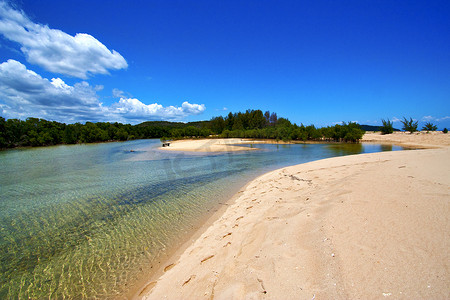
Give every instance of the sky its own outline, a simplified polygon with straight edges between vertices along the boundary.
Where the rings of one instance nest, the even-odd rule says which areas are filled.
[[[450,1],[414,0],[271,1],[265,0],[236,1],[194,0],[132,0],[128,1],[70,0],[24,0],[10,1],[0,0],[0,116],[7,118],[37,117],[66,123],[103,121],[136,124],[150,120],[189,121],[209,120],[213,117],[250,109],[268,110],[299,124],[325,126],[344,121],[355,121],[361,124],[381,125],[381,119],[391,119],[397,128],[402,128],[399,120],[405,117],[419,121],[419,127],[430,121],[440,128],[450,127]]]

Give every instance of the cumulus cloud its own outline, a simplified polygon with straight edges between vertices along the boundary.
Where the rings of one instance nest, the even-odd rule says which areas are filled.
[[[103,105],[100,101],[97,91],[100,87],[96,86],[91,86],[86,82],[82,81],[71,86],[67,84],[60,78],[45,79],[19,62],[10,59],[0,65],[0,115],[9,118],[25,118],[30,116],[65,122],[90,121],[116,121],[126,123],[135,123],[148,120],[182,120],[188,116],[200,114],[206,109],[204,105],[192,104],[186,101],[182,103],[181,107],[173,106],[165,107],[157,103],[145,104],[138,99],[121,97],[119,101],[109,106]],[[124,96],[124,92],[116,90],[115,95]]]
[[[113,104],[110,108],[110,112],[123,116],[128,119],[136,121],[153,120],[180,120],[190,115],[197,115],[202,113],[207,108],[202,104],[191,104],[187,101],[183,102],[181,107],[171,106],[165,107],[157,103],[149,104],[148,105],[143,103],[139,100],[134,98],[121,98],[118,103]]]
[[[88,119],[94,118],[98,113],[101,108],[95,89],[86,82],[77,83],[73,86],[69,86],[61,78],[53,78],[49,80],[28,69],[22,64],[14,60],[9,60],[0,65],[0,99],[5,102],[2,107],[2,114],[7,115],[12,115],[13,117],[34,116],[45,118],[58,119],[65,115],[69,120]]]
[[[36,24],[29,19],[24,12],[15,10],[6,3],[2,1],[0,3],[0,32],[4,37],[21,45],[21,50],[25,55],[28,62],[38,65],[51,72],[62,74],[84,79],[93,74],[109,74],[108,70],[115,70],[127,68],[127,62],[119,53],[114,50],[110,50],[104,45],[92,36],[85,33],[77,33],[74,37],[60,30],[50,28],[46,25]]]

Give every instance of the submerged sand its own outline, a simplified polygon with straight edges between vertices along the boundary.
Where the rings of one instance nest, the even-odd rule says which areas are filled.
[[[408,143],[416,145],[432,145],[439,148],[433,149],[366,154],[326,159],[281,169],[263,175],[246,186],[218,219],[187,247],[181,255],[172,259],[161,277],[147,285],[140,294],[143,299],[366,299],[394,298],[399,299],[450,299],[449,253],[450,223],[450,144],[441,140],[448,136],[437,135],[423,143],[421,134]],[[395,144],[395,135],[389,137]]]

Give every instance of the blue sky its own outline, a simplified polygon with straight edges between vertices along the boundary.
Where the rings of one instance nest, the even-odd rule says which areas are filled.
[[[402,127],[397,120],[405,116],[418,120],[420,127],[428,120],[442,128],[450,125],[450,1],[360,1],[171,1],[100,1],[96,0],[62,1],[0,1],[0,115],[6,118],[40,117],[69,123],[79,121],[116,121],[135,124],[148,120],[196,121],[249,109],[271,110],[298,124],[330,125],[342,121],[356,121],[362,124],[380,125],[382,118],[394,120],[395,127]]]

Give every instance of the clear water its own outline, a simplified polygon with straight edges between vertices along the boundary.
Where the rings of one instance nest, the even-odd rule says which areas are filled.
[[[395,146],[322,144],[304,145],[253,145],[263,150],[238,153],[214,154],[185,154],[158,150],[159,140],[139,140],[131,142],[65,146],[5,151],[0,151],[0,298],[77,298],[113,298],[126,293],[132,283],[148,275],[153,266],[171,249],[177,246],[182,237],[191,231],[199,219],[251,179],[265,172],[281,167],[334,156],[403,149]]]

